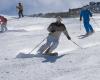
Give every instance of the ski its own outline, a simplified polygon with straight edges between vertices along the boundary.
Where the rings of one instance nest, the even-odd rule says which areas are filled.
[[[94,33],[92,33],[90,34],[86,35],[88,34],[78,36],[80,40],[81,39],[88,37]]]
[[[58,53],[56,52],[52,53],[44,54],[42,55],[54,56],[58,56]]]
[[[88,37],[90,35],[83,35],[79,36],[79,39],[82,39]]]
[[[56,52],[47,54],[46,53],[44,54],[34,54],[33,57],[44,57],[49,56],[53,57],[54,56],[58,56],[58,54],[59,53]]]

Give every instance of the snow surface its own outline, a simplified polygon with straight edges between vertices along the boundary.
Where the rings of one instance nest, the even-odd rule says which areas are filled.
[[[45,38],[48,34],[47,30],[46,30],[50,23],[55,21],[55,19],[53,18],[39,18],[25,17],[21,19],[17,19],[14,17],[10,16],[6,16],[8,19],[8,31],[4,33],[0,33],[0,80],[100,80],[100,31],[99,33],[100,29],[100,15],[95,15],[94,18],[96,22],[95,23],[93,19],[91,19],[91,23],[93,26],[95,30],[95,33],[92,35],[88,37],[83,39],[79,39],[78,36],[85,33],[83,26],[83,25],[80,25],[80,23],[79,18],[73,18],[63,19],[63,23],[65,24],[68,31],[73,41],[74,41],[84,49],[82,49],[77,46],[70,41],[62,34],[60,38],[60,42],[58,48],[54,51],[59,53],[59,56],[57,57],[42,56],[42,57],[37,56],[33,57],[33,54],[36,54],[36,52],[38,49],[45,41],[36,49],[30,54],[27,54]],[[81,30],[80,31],[80,26],[81,26]]]

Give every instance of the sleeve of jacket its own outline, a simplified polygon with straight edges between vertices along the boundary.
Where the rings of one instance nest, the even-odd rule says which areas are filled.
[[[69,41],[70,39],[71,41],[71,38],[68,33],[66,29],[64,32],[64,33]]]
[[[69,35],[69,34],[64,24],[64,28],[63,32],[66,36],[68,39]]]
[[[65,30],[63,32],[66,36],[67,38],[69,36],[68,32],[69,31]]]

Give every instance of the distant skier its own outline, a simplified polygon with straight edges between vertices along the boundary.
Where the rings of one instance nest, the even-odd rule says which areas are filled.
[[[56,22],[50,24],[47,30],[49,31],[48,37],[47,38],[47,42],[43,45],[42,45],[38,51],[38,54],[46,54],[51,55],[55,53],[52,53],[54,49],[56,49],[59,43],[59,39],[62,32],[65,34],[68,39],[68,40],[72,40],[71,39],[68,33],[64,24],[60,22],[62,21],[62,20],[60,16],[56,18]]]
[[[85,26],[86,34],[84,35],[88,35],[94,32],[93,28],[92,27],[89,22],[90,21],[90,17],[92,17],[92,13],[90,11],[86,5],[85,8],[84,6],[80,13],[80,20],[81,22],[83,17],[84,28]]]
[[[5,16],[0,16],[0,22],[1,28],[1,32],[7,31],[8,30],[6,26],[7,26],[7,18],[3,17]]]
[[[18,11],[19,18],[24,17],[23,12],[23,5],[20,3],[17,4],[19,5],[15,7],[19,10]]]

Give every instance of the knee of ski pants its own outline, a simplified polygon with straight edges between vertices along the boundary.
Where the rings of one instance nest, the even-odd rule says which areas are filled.
[[[60,42],[56,42],[52,43],[52,45],[50,47],[49,53],[50,52],[51,52],[56,49],[59,43]]]
[[[7,29],[6,25],[4,23],[1,27],[2,32],[3,31],[6,31]]]
[[[55,42],[53,42],[51,46],[55,48],[58,46],[59,42],[57,41]]]
[[[89,25],[89,21],[84,21],[84,23],[83,21],[84,25]]]
[[[48,36],[46,46],[47,44],[49,48],[50,46],[50,50],[48,51],[52,52],[56,47],[57,49],[57,47],[59,43],[58,39],[53,36]]]
[[[2,27],[6,27],[6,23],[4,23],[3,22]]]
[[[87,30],[90,25],[88,21],[86,22],[84,22],[84,26]]]
[[[48,36],[47,38],[47,42],[43,45],[41,47],[38,51],[42,53],[43,51],[49,47],[51,47],[50,50],[51,51],[52,51],[57,47],[59,43],[58,39],[56,39],[56,38],[52,36]]]
[[[51,35],[50,34],[47,38],[47,43],[58,43],[59,42],[57,38]]]

